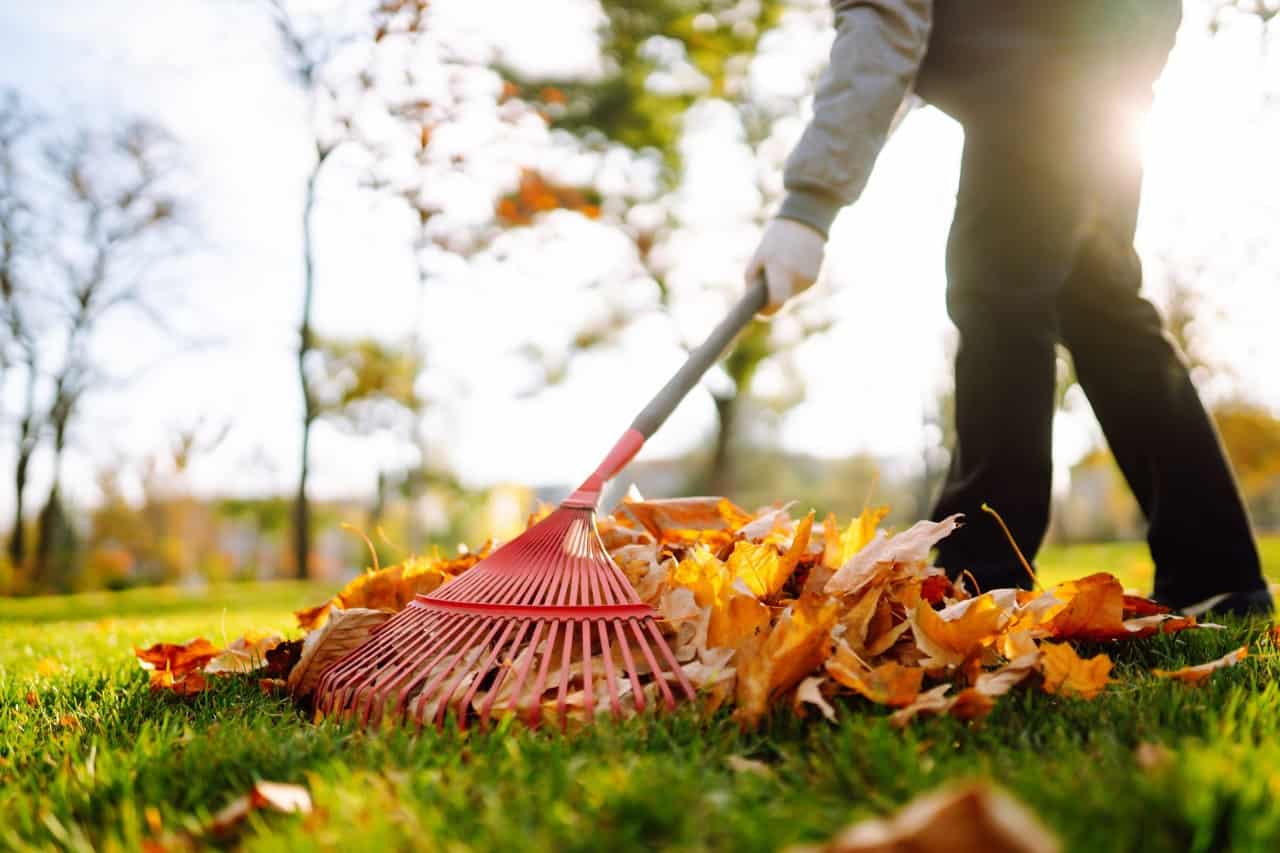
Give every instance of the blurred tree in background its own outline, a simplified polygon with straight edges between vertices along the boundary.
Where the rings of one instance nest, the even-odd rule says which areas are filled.
[[[27,571],[35,587],[64,590],[72,585],[78,550],[75,531],[61,497],[62,462],[87,396],[135,379],[111,373],[95,347],[106,326],[119,322],[141,322],[165,334],[172,334],[157,303],[167,265],[183,249],[186,236],[184,204],[176,179],[180,171],[175,143],[163,129],[148,120],[122,118],[106,129],[73,128],[60,131],[38,125],[15,96],[6,95],[0,119],[0,212],[4,271],[3,292],[7,351],[16,355],[7,360],[22,377],[14,486],[16,511],[8,551],[13,567]],[[29,544],[25,505],[28,465],[43,442],[51,456],[52,483],[37,518],[34,546]]]

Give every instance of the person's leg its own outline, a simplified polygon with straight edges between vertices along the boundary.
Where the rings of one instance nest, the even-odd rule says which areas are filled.
[[[1140,295],[1141,267],[1133,243],[1142,171],[1135,151],[1098,150],[1089,181],[1097,188],[1094,214],[1071,276],[1059,299],[1059,317],[1064,342],[1072,354],[1079,383],[1087,395],[1120,468],[1149,522],[1148,540],[1156,571],[1154,597],[1178,609],[1224,593],[1237,594],[1218,609],[1241,611],[1268,609],[1270,602],[1244,506],[1217,434],[1191,381],[1186,364],[1166,332],[1157,309]]]
[[[998,510],[1026,555],[1034,556],[1048,524],[1051,482],[1051,425],[1054,412],[1056,321],[1056,298],[1070,271],[1072,222],[1076,217],[1072,185],[1048,146],[1029,143],[1027,135],[1007,129],[967,129],[957,204],[947,248],[947,310],[961,337],[955,363],[955,444],[948,473],[932,516],[936,519],[963,512],[965,525],[940,543],[938,562],[953,578],[969,571],[982,589],[1031,584],[995,520],[980,509],[985,502]]]

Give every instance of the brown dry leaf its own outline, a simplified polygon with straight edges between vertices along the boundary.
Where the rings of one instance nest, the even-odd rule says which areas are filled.
[[[1100,693],[1112,680],[1109,676],[1113,663],[1105,653],[1088,659],[1081,659],[1072,646],[1065,643],[1045,643],[1040,648],[1040,666],[1043,677],[1043,688],[1047,693],[1091,699]]]
[[[283,641],[279,635],[251,631],[230,643],[224,650],[205,665],[203,671],[210,674],[231,673],[246,673],[267,666],[267,654]]]
[[[1167,634],[1197,627],[1197,619],[1193,616],[1179,616],[1169,613],[1165,613],[1125,619],[1123,623],[1127,638],[1135,639],[1147,637],[1156,634]]]
[[[1010,796],[984,782],[973,782],[918,797],[892,817],[867,820],[849,827],[821,847],[791,848],[789,853],[1058,853],[1061,844],[1029,811]]]
[[[726,763],[730,769],[737,773],[751,774],[760,776],[764,778],[771,778],[774,774],[772,768],[764,762],[738,755],[727,756]]]
[[[34,690],[28,690],[25,695],[24,699],[27,705],[33,707],[37,706],[39,703],[39,698]]]
[[[811,676],[802,680],[796,690],[793,705],[794,710],[801,711],[803,704],[810,704],[817,708],[829,722],[834,722],[836,718],[835,710],[821,693],[821,686],[825,680],[822,676]]]
[[[362,643],[373,629],[389,619],[393,615],[385,611],[360,608],[334,611],[327,623],[319,630],[311,633],[305,638],[301,657],[290,673],[287,682],[288,691],[297,699],[303,699],[312,693],[325,669]]]
[[[641,501],[624,500],[623,507],[660,542],[670,544],[690,544],[694,542],[721,539],[726,542],[732,541],[732,533],[752,521],[753,516],[723,497],[694,497],[663,500]]]
[[[993,645],[1001,631],[1010,620],[1010,610],[999,603],[994,593],[987,593],[976,598],[967,600],[940,611],[935,611],[931,605],[922,601],[915,609],[911,618],[912,630],[918,647],[927,656],[926,667],[957,666],[978,653],[986,646]]]
[[[1162,744],[1144,741],[1138,744],[1134,753],[1135,762],[1145,771],[1152,772],[1162,769],[1172,762],[1174,756],[1172,752]]]
[[[1248,647],[1244,646],[1230,652],[1222,657],[1204,664],[1184,667],[1170,671],[1159,669],[1153,669],[1152,673],[1158,677],[1169,678],[1189,684],[1200,684],[1207,680],[1214,672],[1224,668],[1236,665],[1245,659],[1248,654]]]
[[[952,698],[945,696],[951,689],[951,684],[941,684],[919,694],[914,702],[890,715],[890,722],[896,727],[902,728],[920,714],[931,714],[944,712],[951,706]]]
[[[225,835],[237,827],[253,810],[266,809],[282,813],[310,814],[312,803],[308,790],[298,785],[260,781],[255,783],[248,793],[236,798],[216,814],[208,826],[207,831],[215,835]]]
[[[935,544],[955,530],[960,524],[960,516],[954,515],[940,522],[920,521],[902,533],[889,537],[881,531],[836,571],[824,589],[830,595],[846,595],[856,592],[872,580],[881,572],[900,564],[924,571],[929,552]]]
[[[873,702],[894,707],[904,707],[913,703],[919,694],[924,676],[924,669],[903,666],[893,661],[886,662],[874,668],[868,668],[845,644],[839,643],[836,652],[825,664],[826,671],[839,683],[855,691]]]
[[[735,715],[743,725],[754,725],[764,714],[771,698],[797,685],[802,678],[815,670],[829,656],[831,644],[830,634],[838,613],[838,602],[817,596],[804,595],[785,610],[765,637],[757,637],[739,653],[737,700],[739,706]]]

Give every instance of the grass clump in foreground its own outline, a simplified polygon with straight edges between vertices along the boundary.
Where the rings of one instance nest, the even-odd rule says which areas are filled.
[[[888,726],[885,710],[855,699],[840,705],[838,724],[780,714],[755,733],[742,733],[724,716],[705,721],[690,713],[599,726],[566,740],[555,733],[500,728],[486,733],[364,732],[326,722],[315,726],[285,699],[263,695],[250,680],[216,680],[211,690],[187,700],[150,693],[130,647],[204,634],[218,644],[250,628],[288,628],[291,609],[322,597],[313,586],[276,585],[220,589],[201,597],[157,589],[89,599],[50,599],[0,603],[0,848],[137,849],[150,839],[200,833],[214,813],[257,780],[301,783],[310,790],[316,809],[306,818],[257,812],[230,842],[248,850],[456,848],[773,850],[790,843],[821,841],[851,821],[885,812],[949,780],[978,777],[996,780],[1024,802],[1074,850],[1280,850],[1280,655],[1265,624],[1232,623],[1225,631],[1193,631],[1109,648],[1118,681],[1094,701],[1060,698],[1029,690],[1010,692],[987,719],[971,726],[948,718],[919,720],[902,732]],[[1197,688],[1155,679],[1147,671],[1209,661],[1247,642],[1252,656]],[[755,760],[758,772],[734,770],[733,755]]]

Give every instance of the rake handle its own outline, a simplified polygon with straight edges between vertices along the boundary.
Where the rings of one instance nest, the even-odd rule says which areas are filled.
[[[766,282],[762,273],[755,282],[702,343],[690,353],[686,361],[634,420],[630,427],[647,439],[659,429],[678,405],[699,382],[704,374],[716,363],[732,341],[766,305],[768,296]]]
[[[638,452],[646,440],[656,432],[707,371],[721,356],[733,340],[768,303],[768,291],[763,271],[755,282],[702,343],[691,352],[682,366],[644,408],[594,472],[562,505],[593,510],[605,483],[622,470]]]

